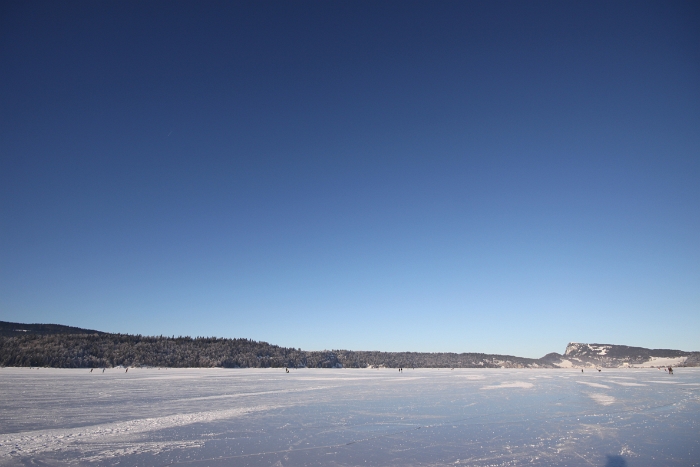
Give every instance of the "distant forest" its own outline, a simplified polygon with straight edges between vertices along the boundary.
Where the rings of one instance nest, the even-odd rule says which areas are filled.
[[[67,327],[56,328],[57,334],[46,333],[48,325],[22,325],[0,321],[0,341],[0,366],[51,367],[61,368],[140,367],[214,367],[237,368],[332,368],[336,367],[355,368],[380,367],[463,368],[549,366],[545,361],[525,358],[475,353],[425,353],[333,350],[329,351],[304,351],[246,339],[238,339],[149,336],[90,332],[82,333],[63,333]],[[33,333],[28,326],[43,326],[40,333]]]
[[[312,351],[282,347],[248,339],[229,339],[210,337],[178,337],[114,334],[54,324],[25,324],[0,321],[0,366],[75,368],[150,367],[296,368],[372,368],[376,367],[401,368],[556,368],[564,366],[613,368],[650,361],[654,357],[660,358],[685,357],[681,366],[700,366],[700,353],[665,349],[649,349],[619,345],[569,343],[565,356],[554,352],[537,359],[478,353],[428,353],[332,350]],[[605,352],[599,351],[601,346],[605,347]]]

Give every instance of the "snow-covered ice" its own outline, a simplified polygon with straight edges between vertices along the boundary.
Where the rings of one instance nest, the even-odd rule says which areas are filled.
[[[639,364],[635,364],[629,365],[635,367],[651,367],[655,368],[661,366],[674,366],[674,367],[685,363],[688,357],[674,357],[670,358],[656,357],[651,357],[651,359],[643,363]]]
[[[140,369],[99,371],[50,369],[0,368],[0,465],[182,466],[435,466],[440,465],[507,466],[700,466],[700,369],[678,367],[672,376],[658,369],[606,369],[601,372],[573,370],[436,369],[396,370],[292,369],[288,374],[282,369]]]

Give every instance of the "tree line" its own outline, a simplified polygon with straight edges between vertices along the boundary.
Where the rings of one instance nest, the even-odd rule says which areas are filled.
[[[30,334],[7,336],[0,336],[0,366],[73,368],[154,367],[293,368],[358,368],[377,367],[400,368],[491,368],[506,367],[551,366],[545,361],[526,358],[476,353],[436,353],[357,351],[339,350],[305,351],[242,338],[232,339],[209,337],[175,337],[120,334]]]

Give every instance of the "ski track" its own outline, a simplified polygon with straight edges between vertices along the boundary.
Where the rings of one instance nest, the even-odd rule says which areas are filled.
[[[39,430],[14,434],[0,435],[0,456],[19,456],[34,455],[41,452],[74,450],[101,444],[132,443],[138,440],[137,435],[158,430],[185,426],[197,423],[203,423],[243,416],[248,414],[275,409],[281,406],[256,406],[253,407],[180,414],[154,418],[148,418],[68,429]],[[159,449],[164,445],[172,444],[177,442],[168,443],[147,443]],[[111,448],[103,451],[107,456]]]

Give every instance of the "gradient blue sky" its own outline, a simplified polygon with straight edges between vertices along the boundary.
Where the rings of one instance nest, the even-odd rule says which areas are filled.
[[[696,2],[215,2],[1,2],[0,12],[0,320],[51,322],[125,333],[243,337],[311,350],[329,348],[508,353],[536,358],[574,341],[700,350],[700,4]]]

